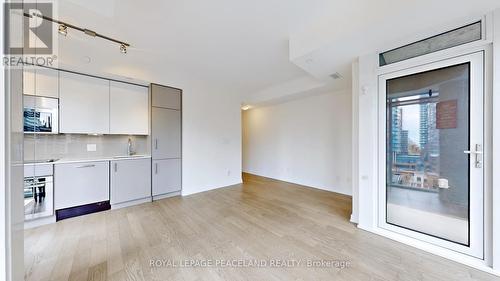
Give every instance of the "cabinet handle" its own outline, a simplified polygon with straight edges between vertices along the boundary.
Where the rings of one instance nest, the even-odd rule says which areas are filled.
[[[93,164],[89,164],[91,165],[84,165],[76,167],[77,168],[88,168],[95,167],[95,165]]]
[[[155,148],[157,151],[158,147],[158,139],[155,139]]]
[[[158,163],[155,163],[155,174],[158,174]]]
[[[117,172],[117,163],[114,163],[114,171]]]

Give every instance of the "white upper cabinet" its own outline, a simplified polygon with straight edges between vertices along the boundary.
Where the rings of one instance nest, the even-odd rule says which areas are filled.
[[[36,90],[35,89],[35,70],[30,68],[31,69],[24,69],[23,74],[23,94],[28,95],[35,95]]]
[[[59,89],[58,85],[59,71],[51,69],[36,69],[35,76],[35,82],[36,96],[40,96],[59,98]]]
[[[148,135],[149,131],[149,92],[147,87],[138,86],[120,82],[110,81],[110,134],[117,134],[140,135]]]
[[[174,88],[153,84],[151,85],[152,91],[152,106],[156,107],[160,107],[178,110],[182,109],[181,108],[181,90]]]
[[[59,98],[59,87],[58,85],[59,71],[57,70],[46,68],[28,68],[24,70],[23,79],[23,93],[27,95],[31,95],[42,96],[46,97]]]
[[[110,96],[109,92],[110,86],[108,80],[82,75],[61,71],[59,76],[60,102],[60,133],[67,133],[94,134],[107,134],[110,132],[109,121],[109,104]]]

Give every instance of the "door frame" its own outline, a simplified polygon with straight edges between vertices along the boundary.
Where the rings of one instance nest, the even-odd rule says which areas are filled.
[[[491,231],[492,225],[491,214],[492,210],[491,193],[491,160],[489,156],[491,152],[492,132],[491,118],[492,113],[491,102],[492,93],[491,88],[492,63],[491,44],[480,46],[451,50],[445,54],[441,53],[439,57],[430,55],[422,58],[409,61],[393,67],[379,68],[378,77],[377,114],[378,118],[377,169],[377,222],[375,226],[378,231],[392,235],[400,236],[403,240],[410,241],[412,245],[422,245],[437,252],[450,252],[459,257],[476,260],[484,264],[490,265],[492,260],[491,243]],[[483,149],[483,191],[479,196],[483,204],[482,212],[476,212],[481,214],[482,218],[476,217],[476,221],[483,222],[482,233],[476,233],[475,246],[470,248],[450,242],[443,244],[443,239],[432,237],[407,230],[397,226],[389,225],[385,222],[385,202],[386,196],[385,192],[386,162],[386,111],[385,80],[410,74],[426,71],[467,61],[478,54],[481,56],[482,64],[481,82],[483,95],[481,104],[483,108],[483,130],[482,139]],[[478,234],[482,239],[481,243],[477,242]],[[471,244],[474,239],[471,234]],[[478,208],[471,205],[470,208]]]

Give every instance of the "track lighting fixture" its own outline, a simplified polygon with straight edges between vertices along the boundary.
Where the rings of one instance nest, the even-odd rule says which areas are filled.
[[[32,14],[24,13],[24,16],[30,18],[34,17],[38,17],[51,22],[59,25],[58,28],[58,33],[64,36],[67,36],[68,28],[82,32],[89,36],[93,37],[97,37],[103,39],[116,43],[120,45],[120,52],[125,54],[127,53],[127,49],[130,45],[130,44],[98,33],[92,30],[84,28],[79,27],[62,21],[48,17],[44,15],[35,13]]]
[[[62,36],[67,36],[67,26],[64,24],[59,24],[58,30],[59,34],[64,35]]]
[[[124,44],[122,44],[121,43],[120,48],[121,53],[126,54],[127,52],[127,46]]]

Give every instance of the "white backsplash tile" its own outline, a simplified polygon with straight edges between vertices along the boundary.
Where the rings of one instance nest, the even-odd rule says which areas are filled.
[[[133,150],[138,154],[150,154],[150,142],[148,136],[107,135],[92,136],[92,135],[67,134],[51,135],[44,135],[42,134],[36,135],[24,134],[24,161],[50,159],[93,158],[104,157],[121,156],[127,154],[127,147],[128,139],[131,138]],[[96,144],[96,151],[87,151],[87,144]]]

